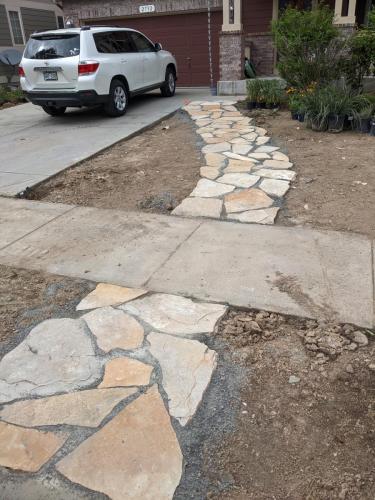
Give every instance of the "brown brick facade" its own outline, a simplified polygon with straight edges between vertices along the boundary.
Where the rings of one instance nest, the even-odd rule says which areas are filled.
[[[255,34],[250,34],[245,37],[245,47],[249,47],[250,51],[250,58],[255,66],[257,76],[269,76],[274,73],[275,55],[275,49],[273,43],[271,33],[257,33]]]
[[[220,80],[224,81],[239,80],[244,79],[243,66],[243,57],[244,51],[243,34],[239,32],[232,33],[220,33]]]

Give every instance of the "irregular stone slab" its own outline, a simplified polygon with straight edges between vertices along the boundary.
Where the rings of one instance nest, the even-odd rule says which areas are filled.
[[[248,188],[252,186],[258,182],[260,178],[259,176],[246,174],[247,173],[226,173],[216,181],[222,183],[227,184],[232,184],[237,187]]]
[[[208,153],[205,155],[205,159],[207,166],[211,166],[214,167],[219,168],[225,165],[226,159],[223,155],[216,153]]]
[[[262,145],[268,143],[270,141],[270,137],[262,136],[261,136],[257,138],[256,143],[258,145]]]
[[[124,303],[147,293],[147,291],[142,289],[128,288],[110,284],[100,283],[97,287],[80,302],[76,308],[76,310],[84,310],[113,305],[114,306]]]
[[[266,153],[252,152],[248,154],[248,157],[252,159],[261,160],[270,159],[270,155]]]
[[[273,224],[279,210],[278,206],[266,209],[252,210],[244,212],[237,214],[228,214],[228,220],[235,220],[244,223],[272,224]]]
[[[101,492],[107,495],[113,500],[147,499],[152,500],[171,500],[180,480],[182,472],[182,454],[168,414],[155,385],[146,393],[130,404],[101,429],[91,436],[57,464],[56,469],[71,481],[82,485],[92,490]]]
[[[271,146],[267,145],[263,145],[259,147],[256,150],[257,153],[271,153],[276,151],[279,150],[279,147]]]
[[[177,335],[193,335],[201,333],[212,333],[217,322],[225,313],[227,308],[221,304],[200,303],[194,302],[190,299],[174,295],[156,293],[147,297],[140,299],[134,301],[121,307],[128,312],[141,318],[155,329],[165,333],[171,333]]]
[[[66,441],[66,437],[56,435],[50,432],[46,432],[33,429],[27,429],[2,422],[0,422],[0,465],[8,468],[30,472],[37,472],[56,452]]]
[[[278,151],[272,154],[272,158],[275,160],[277,160],[289,162],[289,157],[283,153],[282,153]]]
[[[293,167],[293,163],[292,163],[285,161],[275,160],[271,159],[273,160],[266,160],[263,165],[267,168],[280,169],[288,169]]]
[[[201,198],[210,197],[217,197],[225,194],[230,192],[234,190],[234,186],[222,184],[206,179],[201,179],[198,183],[196,187],[192,192],[190,196],[197,197],[203,197]]]
[[[273,200],[262,191],[260,189],[252,188],[250,189],[241,191],[241,192],[232,193],[225,196],[224,200],[226,211],[229,213],[238,212],[242,212],[248,210],[253,210],[263,208],[268,208],[273,204]]]
[[[226,174],[227,173],[234,172],[250,172],[253,167],[255,167],[255,163],[253,163],[249,158],[248,161],[236,160],[231,159],[230,161],[229,159],[228,165],[225,169]]]
[[[222,104],[213,102],[214,103],[206,104],[202,105],[202,110],[204,111],[208,111],[219,110],[221,109],[221,105]]]
[[[244,156],[237,154],[229,152],[226,152],[223,154],[229,158],[236,160],[243,161],[249,161],[249,157]],[[258,161],[255,159],[252,161],[255,163]]]
[[[212,133],[201,133],[201,135],[200,133],[201,137],[205,139],[214,137]]]
[[[153,366],[128,357],[122,357],[120,358],[116,358],[108,361],[105,367],[105,372],[103,380],[99,386],[99,388],[136,386],[149,385],[151,374],[153,370]]]
[[[99,348],[106,352],[110,351],[117,348],[127,350],[137,349],[142,345],[144,337],[144,330],[141,324],[132,317],[123,312],[111,307],[103,307],[90,312],[82,317],[86,322],[91,331],[95,337]]]
[[[232,147],[232,151],[237,154],[244,155],[246,155],[251,151],[252,147],[251,145],[247,145],[235,144]]]
[[[259,127],[255,127],[255,131],[258,135],[263,136],[265,136],[267,134],[267,130],[263,128]]]
[[[111,389],[95,389],[77,392],[45,398],[20,401],[7,406],[0,412],[1,418],[6,421],[17,425],[30,427],[58,425],[71,425],[91,427],[97,427],[119,402],[133,394],[138,390],[135,388],[113,388]]]
[[[205,153],[218,153],[231,150],[231,145],[227,142],[219,142],[221,143],[207,145],[202,148],[202,152]]]
[[[210,119],[200,119],[196,121],[196,125],[200,128],[205,127],[211,124],[212,122],[212,120]]]
[[[86,329],[84,320],[64,319],[52,319],[44,321],[34,328],[21,344],[4,356],[0,364],[0,403],[33,396],[46,396],[61,392],[68,392],[89,386],[100,379],[101,373],[101,361],[95,354],[91,339]]]
[[[261,183],[259,187],[265,192],[270,195],[280,197],[284,196],[285,194],[289,189],[289,183],[288,181],[273,179],[264,179]]]
[[[207,348],[203,343],[193,340],[187,340],[153,332],[148,335],[148,341],[151,343],[149,349],[152,355],[159,361],[162,371],[162,383],[168,397],[169,403],[169,413],[177,419],[184,427],[194,415],[210,382],[214,370],[216,366],[216,352]]]
[[[214,137],[210,138],[206,138],[205,141],[208,144],[216,144],[223,143],[223,138],[219,137]],[[225,139],[226,141],[226,138]]]
[[[222,212],[223,202],[221,199],[205,198],[193,197],[195,198],[186,198],[173,210],[172,214],[175,215],[190,217],[201,217],[220,218],[221,212]]]
[[[241,145],[245,145],[249,144],[250,141],[247,140],[241,137],[237,137],[228,142],[232,143],[230,144]]]
[[[214,180],[220,175],[220,172],[218,168],[206,166],[200,168],[200,173],[201,177],[205,177],[209,179]]]
[[[250,142],[254,142],[257,138],[258,136],[255,132],[251,132],[241,136],[243,137],[243,138]]]
[[[261,168],[256,170],[256,174],[262,177],[284,180],[292,181],[295,177],[296,173],[290,170],[275,170],[263,168]]]

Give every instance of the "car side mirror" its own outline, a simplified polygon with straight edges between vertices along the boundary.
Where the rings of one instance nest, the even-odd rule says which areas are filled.
[[[159,43],[155,43],[154,48],[155,46],[155,49],[157,52],[162,50],[162,45]]]

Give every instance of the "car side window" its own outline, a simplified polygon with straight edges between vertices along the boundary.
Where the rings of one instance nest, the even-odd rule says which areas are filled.
[[[125,31],[118,31],[112,33],[113,37],[113,42],[117,52],[120,53],[127,53],[134,52],[136,51],[134,47],[131,39],[129,35],[129,32]]]
[[[145,37],[141,34],[137,32],[129,32],[129,34],[132,38],[134,44],[138,52],[155,52],[155,49],[153,44]]]
[[[117,50],[116,43],[113,36],[113,32],[106,32],[102,33],[96,33],[93,35],[96,47],[99,53],[117,53]]]

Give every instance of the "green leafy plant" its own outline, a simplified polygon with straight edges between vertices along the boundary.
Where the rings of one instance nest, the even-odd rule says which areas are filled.
[[[8,89],[10,88],[4,86],[0,86],[0,102],[4,103],[7,102],[17,103],[20,102],[24,102],[25,99],[23,91],[20,89]]]
[[[283,86],[279,80],[263,80],[262,85],[263,90],[263,94],[265,101],[266,105],[270,106],[277,105],[283,100],[284,94],[284,90]]]
[[[345,52],[345,42],[339,35],[339,31],[333,24],[334,13],[326,6],[321,5],[311,10],[300,10],[288,7],[281,15],[279,19],[272,23],[272,31],[279,58],[277,66],[280,74],[287,82],[291,86],[304,89],[312,82],[318,82],[321,86],[337,78],[338,70]]]
[[[370,75],[372,69],[375,64],[375,28],[365,28],[357,31],[349,38],[348,43],[349,51],[348,56],[343,63],[343,71],[347,81],[353,89],[362,90],[363,86],[363,80],[366,75]]]
[[[262,89],[262,85],[261,80],[257,79],[252,79],[254,80],[248,80],[247,83],[247,100],[251,102],[258,102],[259,97],[260,99]]]

